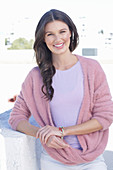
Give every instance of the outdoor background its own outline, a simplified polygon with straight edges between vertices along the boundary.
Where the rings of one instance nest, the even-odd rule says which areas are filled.
[[[36,0],[0,0],[0,114],[14,107],[12,103],[8,103],[8,99],[19,93],[21,85],[28,73],[36,64],[34,54],[32,48],[34,40],[34,35],[37,24],[41,16],[47,11],[51,9],[58,9],[63,11],[67,13],[72,19],[77,27],[80,39],[79,47],[73,52],[76,54],[83,55],[83,49],[95,49],[97,53],[93,55],[89,56],[84,56],[98,60],[103,68],[106,74],[112,96],[113,96],[113,9],[113,0],[40,0],[42,1]],[[109,141],[107,147],[108,150],[113,150],[113,141],[112,137],[113,129],[113,124],[110,128],[110,134]]]

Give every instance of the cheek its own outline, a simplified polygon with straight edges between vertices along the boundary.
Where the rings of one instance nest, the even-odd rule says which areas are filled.
[[[51,39],[47,39],[46,41],[45,39],[46,46],[47,46],[49,50],[51,50],[52,40]]]
[[[70,34],[66,34],[64,37],[65,40],[68,41],[70,40]]]
[[[48,38],[48,39],[45,40],[45,42],[47,46],[50,45],[52,45],[50,44],[54,41],[53,40]]]

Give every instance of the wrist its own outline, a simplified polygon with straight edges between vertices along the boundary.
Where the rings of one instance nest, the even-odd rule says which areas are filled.
[[[68,136],[69,134],[69,127],[64,127],[64,136]]]
[[[63,136],[63,137],[69,135],[68,129],[69,131],[68,127],[63,127],[63,135],[60,131],[60,137]],[[58,127],[58,129],[59,129],[59,128]]]
[[[34,133],[35,133],[34,137],[37,138],[37,133],[40,128],[38,127],[36,127]]]
[[[59,127],[59,129],[61,136],[60,136],[62,140],[64,136],[64,127]]]

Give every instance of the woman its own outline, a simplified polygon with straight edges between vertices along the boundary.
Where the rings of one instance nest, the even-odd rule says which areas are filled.
[[[34,48],[36,55],[36,59],[38,66],[32,69],[23,83],[21,92],[17,99],[10,116],[9,122],[13,129],[35,137],[40,139],[43,149],[41,156],[41,169],[46,170],[50,169],[65,170],[71,169],[76,170],[80,169],[85,170],[107,170],[102,154],[107,144],[108,136],[108,131],[109,127],[113,121],[113,102],[111,101],[111,97],[105,74],[97,61],[72,54],[78,44],[79,39],[76,27],[75,25],[69,16],[63,12],[56,10],[50,10],[42,16],[36,28],[35,37]],[[29,123],[28,120],[31,114],[32,114],[40,126],[40,128],[34,126]]]

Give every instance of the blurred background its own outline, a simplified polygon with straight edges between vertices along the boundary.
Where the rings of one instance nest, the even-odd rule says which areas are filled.
[[[76,54],[82,55],[86,57],[93,58],[99,61],[103,68],[106,74],[112,96],[113,96],[113,42],[113,0],[39,0],[0,0],[0,114],[12,108],[14,103],[9,103],[8,99],[19,93],[21,88],[21,85],[28,73],[36,64],[34,55],[33,46],[35,29],[39,20],[44,13],[51,9],[58,9],[63,11],[69,15],[72,19],[77,27],[80,39],[79,47],[73,52]],[[109,149],[113,148],[110,136],[109,145]]]

